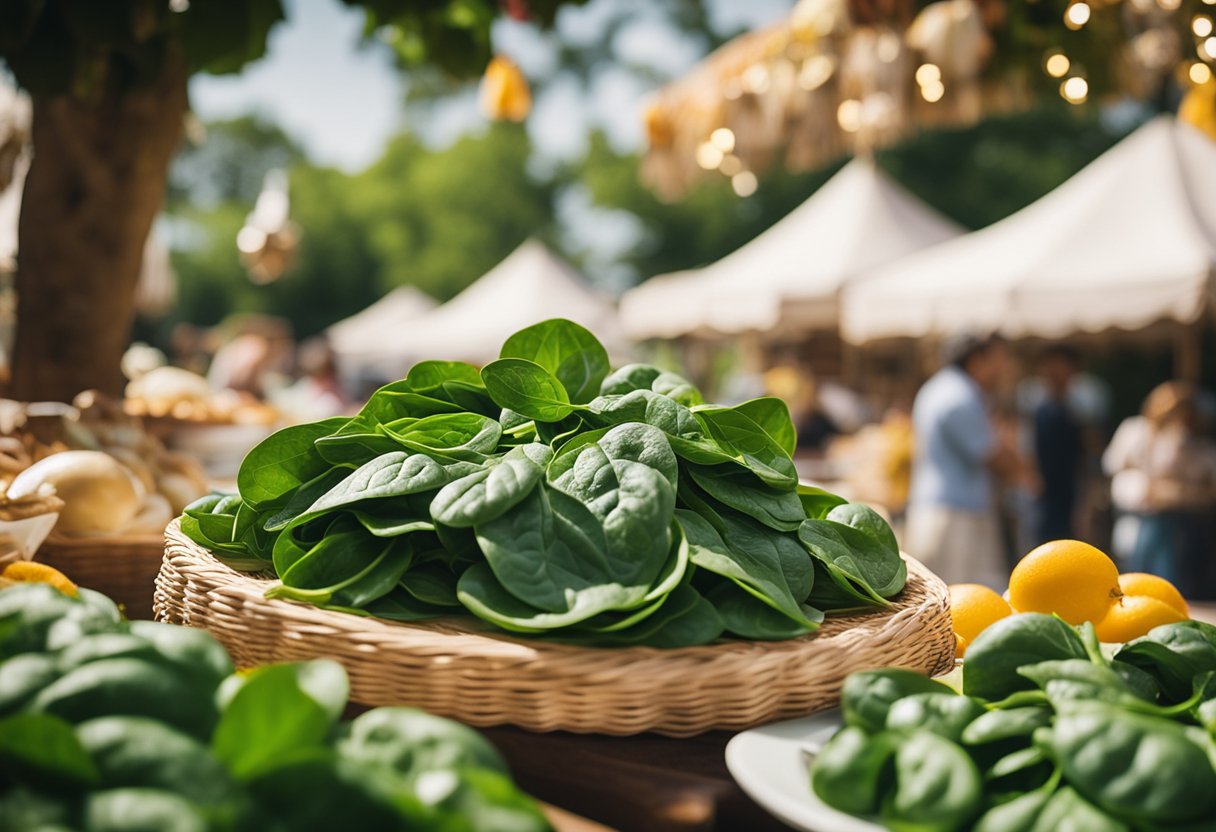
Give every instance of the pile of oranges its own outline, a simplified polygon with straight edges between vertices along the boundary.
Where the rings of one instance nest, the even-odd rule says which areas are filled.
[[[950,587],[952,621],[957,639],[956,655],[961,658],[972,640],[995,621],[1017,612],[1037,612],[1054,614],[1073,625],[1092,622],[1099,640],[1106,642],[1124,642],[1140,637],[1155,627],[1189,619],[1188,606],[1180,592],[1165,579],[1145,573],[1120,574],[1113,560],[1097,548],[1077,540],[1057,540],[1043,544],[1026,555],[1017,565],[1010,576],[1008,592],[1004,598],[988,587],[976,584],[958,584]]]

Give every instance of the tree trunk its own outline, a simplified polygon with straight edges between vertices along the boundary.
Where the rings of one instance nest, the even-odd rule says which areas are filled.
[[[70,401],[80,391],[92,388],[117,396],[124,389],[120,363],[130,334],[145,242],[163,199],[169,164],[180,140],[187,106],[186,74],[182,61],[170,59],[154,84],[129,90],[107,90],[87,102],[72,96],[34,97],[32,130],[34,155],[25,184],[18,231],[17,328],[9,395],[16,399]]]

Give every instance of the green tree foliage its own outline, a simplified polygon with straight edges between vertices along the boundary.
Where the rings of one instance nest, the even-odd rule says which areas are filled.
[[[393,287],[409,283],[445,300],[485,273],[530,235],[543,232],[552,223],[552,185],[530,179],[525,170],[531,148],[522,127],[498,125],[481,135],[465,136],[446,149],[430,150],[406,133],[393,141],[378,162],[357,176],[301,162],[290,170],[292,216],[303,232],[294,267],[278,282],[257,288],[247,280],[235,246],[235,236],[254,200],[240,176],[252,176],[258,184],[269,159],[278,159],[294,147],[281,133],[264,126],[253,130],[245,119],[209,126],[208,144],[179,158],[170,180],[184,185],[201,170],[205,178],[191,182],[188,193],[215,188],[215,181],[240,183],[240,188],[219,187],[221,199],[211,207],[183,198],[173,213],[182,241],[173,257],[181,288],[174,319],[210,325],[235,312],[262,312],[285,316],[303,336],[367,306]]]

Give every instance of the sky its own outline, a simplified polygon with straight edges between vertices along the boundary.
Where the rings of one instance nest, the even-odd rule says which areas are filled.
[[[394,67],[386,49],[362,42],[363,13],[333,0],[286,0],[287,21],[272,31],[267,55],[235,76],[196,76],[189,87],[193,108],[205,122],[255,112],[277,123],[302,144],[315,161],[355,173],[379,157],[389,137],[405,126],[406,77]],[[624,68],[598,72],[589,95],[573,79],[556,81],[537,102],[527,126],[541,156],[556,161],[578,157],[585,147],[589,128],[600,127],[618,151],[641,147],[641,110],[652,85]],[[623,5],[635,19],[621,29],[611,46],[618,59],[649,68],[661,77],[676,77],[691,68],[701,56],[704,47],[664,24],[653,0],[591,0],[586,6],[562,9],[556,25],[563,39],[571,44],[592,43],[602,36],[604,20]],[[494,45],[517,61],[530,77],[543,77],[557,66],[553,47],[530,26],[500,20],[494,31]],[[433,144],[444,145],[459,135],[485,126],[472,88],[449,103],[425,114],[425,121],[407,125]],[[793,0],[709,0],[710,20],[716,31],[728,32],[772,23],[788,12]]]

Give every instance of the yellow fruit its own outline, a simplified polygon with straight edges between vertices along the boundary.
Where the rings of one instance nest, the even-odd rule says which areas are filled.
[[[1183,596],[1175,586],[1168,581],[1158,576],[1146,573],[1125,573],[1119,576],[1119,586],[1125,596],[1146,596],[1157,599],[1175,609],[1185,617],[1189,617],[1189,608]]]
[[[965,650],[965,645],[971,642],[989,626],[999,620],[1012,614],[1010,606],[1001,596],[988,587],[977,584],[957,584],[949,586],[953,630],[963,643],[958,653],[960,657]]]
[[[1187,616],[1168,604],[1156,598],[1145,595],[1124,596],[1111,606],[1106,616],[1095,625],[1095,631],[1100,641],[1114,643],[1129,641],[1144,635],[1157,626],[1179,622],[1187,619]]]
[[[1012,608],[1018,612],[1037,612],[1058,615],[1070,624],[1078,625],[1086,621],[1100,622],[1122,594],[1118,584],[1119,576],[1116,565],[1107,555],[1091,545],[1075,540],[1056,540],[1041,545],[1022,558],[1010,575],[1009,598]]]
[[[77,596],[77,586],[59,571],[42,563],[19,561],[7,565],[0,573],[0,588],[17,583],[45,583],[70,596]]]
[[[965,655],[966,651],[971,641],[955,632],[956,644],[956,659],[962,659]]]

